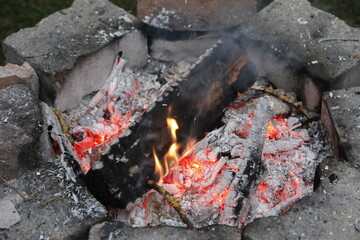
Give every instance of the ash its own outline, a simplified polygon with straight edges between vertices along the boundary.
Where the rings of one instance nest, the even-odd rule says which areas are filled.
[[[194,225],[198,228],[210,225],[219,224],[241,227],[260,217],[273,216],[282,214],[297,201],[312,192],[314,175],[316,167],[330,151],[320,124],[316,122],[311,123],[308,129],[303,128],[298,118],[294,117],[270,116],[269,120],[262,112],[259,104],[268,104],[272,112],[280,113],[284,116],[290,114],[288,106],[273,97],[267,96],[246,102],[241,102],[241,96],[227,109],[222,120],[223,126],[209,133],[200,141],[191,146],[181,158],[178,165],[158,183],[179,201],[186,215]],[[151,190],[132,204],[128,205],[126,210],[116,210],[116,218],[133,227],[139,227],[165,225],[186,227],[169,203],[156,191]],[[253,146],[261,134],[261,130],[256,128],[257,123],[266,122],[270,125],[263,131],[266,136],[263,142]],[[262,149],[257,149],[259,161],[253,159],[254,152],[260,145]],[[250,171],[245,170],[250,166]]]
[[[129,128],[137,122],[145,112],[151,109],[159,98],[172,86],[176,83],[182,73],[187,71],[189,65],[185,63],[180,64],[184,67],[179,67],[171,68],[164,74],[163,83],[161,84],[156,74],[134,72],[129,68],[126,67],[126,60],[117,55],[113,69],[104,86],[94,96],[90,97],[84,98],[81,104],[76,108],[64,113],[64,118],[70,124],[71,132],[75,139],[74,147],[77,159],[84,173],[86,173],[100,156],[108,151],[109,147],[117,141],[118,137],[127,136],[130,132]],[[167,67],[161,66],[163,71]]]

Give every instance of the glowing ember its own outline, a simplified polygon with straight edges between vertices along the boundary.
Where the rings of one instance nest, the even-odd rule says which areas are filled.
[[[131,123],[140,118],[143,113],[155,102],[161,90],[162,92],[160,83],[156,81],[157,76],[153,75],[136,75],[129,69],[124,67],[126,62],[120,55],[116,57],[112,72],[106,81],[104,86],[91,100],[86,106],[82,113],[72,114],[77,118],[72,121],[76,122],[73,127],[72,132],[75,140],[74,147],[82,169],[86,173],[102,153],[128,128]]]
[[[243,160],[247,149],[247,138],[255,115],[251,109],[231,108],[225,112],[224,126],[209,133],[200,141],[194,144],[180,156],[177,166],[170,169],[163,177],[159,183],[179,201],[188,218],[193,222],[196,227],[201,227],[214,224],[221,224],[241,226],[259,217],[282,214],[299,199],[312,191],[312,181],[316,165],[320,162],[309,148],[309,138],[307,130],[298,128],[302,126],[296,118],[276,117],[269,123],[263,153],[263,164],[265,169],[256,186],[249,194],[247,204],[244,208],[248,209],[248,216],[237,216],[233,220],[233,207],[226,205],[234,194],[230,194],[232,181],[240,168],[245,168]],[[150,191],[142,199],[138,199],[134,205],[128,208],[130,212],[119,210],[119,219],[135,227],[139,226],[160,225],[184,226],[175,213],[171,206],[165,203],[163,198],[156,192]],[[176,130],[179,126],[169,127],[174,145],[176,142]],[[154,159],[157,164],[164,169],[157,158],[154,152]],[[179,147],[170,150],[178,154]],[[302,166],[312,169],[306,172]],[[164,173],[168,170],[160,170]]]

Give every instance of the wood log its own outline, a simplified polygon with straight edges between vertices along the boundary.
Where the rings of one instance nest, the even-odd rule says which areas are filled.
[[[177,132],[179,142],[183,148],[190,138],[195,139],[201,138],[205,132],[214,128],[218,123],[224,110],[234,99],[238,92],[242,92],[249,88],[255,81],[258,76],[254,65],[246,59],[245,53],[247,38],[238,32],[234,32],[222,38],[217,45],[200,58],[191,68],[187,76],[182,79],[178,84],[160,98],[152,109],[145,113],[140,121],[129,129],[130,134],[119,138],[118,142],[112,145],[108,153],[102,156],[85,176],[85,180],[90,190],[103,204],[123,208],[130,202],[141,196],[149,190],[147,180],[158,180],[154,173],[154,162],[152,154],[154,148],[160,159],[165,155],[171,144],[171,137],[167,128],[166,120],[169,116],[175,118],[180,128]]]
[[[262,167],[262,154],[268,125],[272,118],[272,115],[270,105],[270,101],[265,98],[261,98],[255,110],[254,115],[256,116],[253,120],[252,126],[246,142],[247,151],[240,169],[238,171],[230,186],[230,192],[233,196],[228,197],[226,204],[225,211],[229,213],[229,219],[226,220],[228,224],[232,225],[232,219],[241,226],[243,223],[238,223],[237,221],[245,219],[248,209],[243,206],[248,206],[244,201],[248,201],[248,197],[251,189],[256,186],[255,181],[262,175],[260,174]]]

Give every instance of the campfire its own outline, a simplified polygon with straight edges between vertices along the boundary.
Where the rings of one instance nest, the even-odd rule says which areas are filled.
[[[153,154],[156,174],[160,176],[159,185],[174,197],[190,220],[184,221],[189,227],[189,222],[197,227],[201,227],[213,224],[223,224],[240,227],[252,221],[256,218],[282,214],[298,200],[312,191],[314,174],[319,159],[311,148],[311,139],[307,130],[302,128],[297,118],[291,117],[258,117],[263,113],[266,104],[278,101],[269,97],[264,97],[247,103],[235,99],[235,106],[230,106],[222,120],[224,125],[217,129],[206,134],[204,138],[196,143],[192,142],[180,156],[176,155],[178,147],[174,136],[173,143],[161,163],[156,154]],[[117,218],[128,223],[129,225],[138,227],[162,225],[185,226],[181,219],[175,213],[170,200],[164,203],[164,196],[157,191],[151,190],[124,210],[117,211]],[[252,151],[262,151],[263,156],[260,162]],[[168,129],[174,134],[177,126]]]
[[[1,176],[0,239],[49,238],[61,239],[72,238],[158,238],[230,239],[299,238],[320,238],[353,239],[360,229],[356,205],[359,195],[357,161],[358,101],[359,97],[358,76],[359,66],[358,50],[359,31],[332,15],[313,7],[308,0],[277,0],[260,10],[256,8],[257,1],[211,1],[204,6],[203,1],[139,0],[136,17],[106,0],[75,0],[71,7],[55,13],[39,22],[36,26],[11,34],[1,44],[8,64],[0,69],[2,112]]]
[[[223,38],[192,64],[181,62],[165,70],[160,75],[144,72],[135,72],[126,66],[126,61],[121,52],[115,58],[113,69],[102,88],[96,93],[88,97],[76,108],[61,114],[57,111],[57,117],[49,111],[48,125],[53,126],[50,134],[62,160],[64,166],[72,177],[82,176],[91,192],[104,204],[109,207],[110,214],[115,218],[133,227],[139,227],[163,225],[197,227],[219,224],[241,227],[257,218],[284,214],[295,202],[312,192],[316,167],[327,153],[327,143],[321,126],[307,109],[297,102],[294,94],[275,89],[257,76],[256,69],[246,55],[247,39],[241,34],[236,33]],[[61,124],[56,124],[58,118]]]

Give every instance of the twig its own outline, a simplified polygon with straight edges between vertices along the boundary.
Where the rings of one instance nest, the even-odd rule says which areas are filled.
[[[303,114],[309,119],[311,119],[314,117],[307,108],[306,108],[291,100],[288,96],[278,93],[276,90],[262,86],[252,86],[251,89],[262,91],[267,93],[273,96],[278,98],[294,107]]]
[[[360,39],[356,39],[340,38],[323,38],[319,40],[318,39],[318,43],[320,43],[330,41],[353,41],[357,42],[360,41]]]
[[[45,189],[49,189],[50,188],[56,184],[60,182],[60,180],[58,179],[54,181],[46,186]]]
[[[26,201],[34,200],[37,198],[32,198],[28,197],[28,195],[23,193],[12,185],[7,181],[5,179],[1,178],[1,179],[6,186],[12,189],[20,196],[21,196],[22,199]]]
[[[61,112],[57,109],[53,109],[53,113],[54,112],[58,119],[64,134],[70,142],[72,144],[74,144],[74,139],[70,133],[70,127],[63,117],[62,118]]]
[[[209,24],[209,20],[205,17],[202,17],[202,18],[205,22]]]
[[[41,206],[45,205],[51,202],[59,199],[63,197],[61,195],[57,195],[59,196],[56,196],[52,198],[45,201],[39,203],[40,207]]]
[[[162,196],[166,199],[178,214],[179,215],[181,220],[187,225],[189,229],[193,229],[194,227],[190,220],[186,217],[185,212],[181,209],[181,205],[180,204],[173,196],[173,195],[168,192],[162,187],[152,180],[150,180],[149,179],[148,184],[151,188],[155,190]]]

